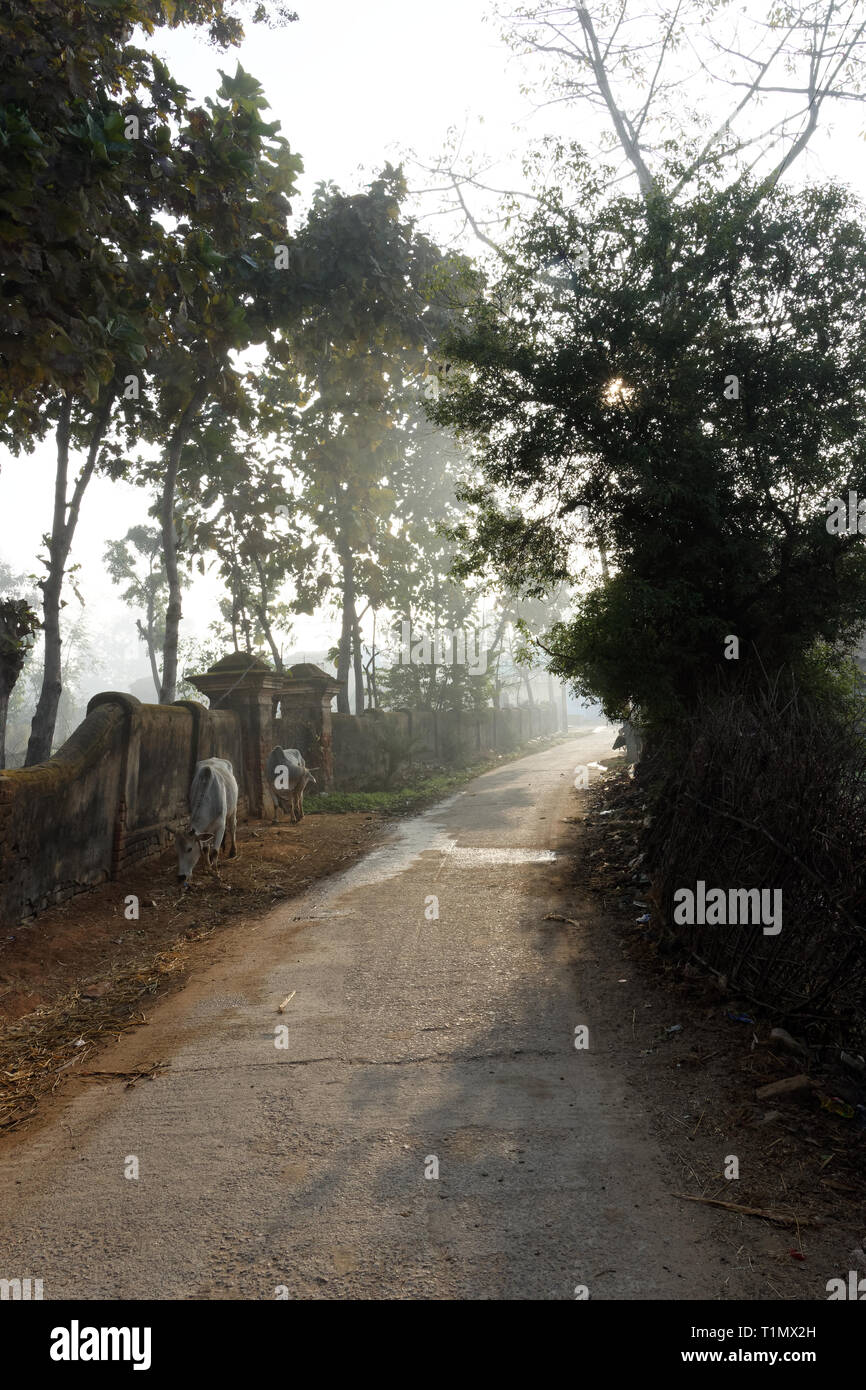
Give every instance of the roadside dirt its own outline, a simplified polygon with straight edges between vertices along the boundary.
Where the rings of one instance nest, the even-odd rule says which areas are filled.
[[[0,931],[0,1136],[33,1122],[48,1096],[60,1089],[71,1066],[78,1075],[101,1046],[148,1021],[146,1011],[158,997],[183,987],[193,970],[204,969],[218,953],[221,926],[255,924],[282,901],[299,896],[309,885],[344,869],[381,842],[400,812],[367,812],[307,815],[301,824],[248,822],[238,829],[239,858],[220,861],[220,883],[199,862],[189,892],[181,896],[176,880],[176,859],[173,846],[125,873],[121,882],[102,884],[39,916],[34,923]],[[566,735],[531,740],[524,748],[466,769],[466,778],[560,742]],[[129,916],[128,898],[137,898],[137,916]],[[449,768],[427,768],[426,774],[448,775]]]
[[[562,908],[592,939],[597,1011],[609,1021],[611,1046],[641,1107],[649,1110],[657,1136],[668,1154],[678,1193],[771,1211],[792,1218],[788,1225],[718,1207],[718,1238],[729,1246],[732,1267],[749,1266],[762,1298],[807,1299],[826,1297],[826,1280],[866,1271],[855,1251],[863,1249],[866,1232],[866,1096],[829,1051],[795,1055],[769,1039],[770,1030],[781,1022],[728,991],[725,984],[658,947],[651,922],[637,920],[652,912],[650,886],[637,859],[641,808],[634,804],[633,786],[620,759],[605,759],[609,771],[587,791],[575,794],[572,909]],[[758,1101],[755,1089],[805,1071],[816,1087],[793,1097]]]
[[[33,924],[7,930],[0,940],[0,1133],[19,1128],[36,1114],[40,1100],[60,1087],[72,1062],[79,1069],[101,1044],[147,1021],[146,1013],[155,998],[184,985],[193,964],[203,967],[213,960],[221,926],[256,922],[271,908],[357,860],[383,838],[388,820],[380,815],[352,814],[307,816],[301,824],[255,822],[238,827],[239,858],[221,861],[220,883],[199,862],[188,893],[179,894],[173,847],[129,870],[120,882],[103,884],[41,915]],[[138,898],[138,918],[127,918],[127,898]]]

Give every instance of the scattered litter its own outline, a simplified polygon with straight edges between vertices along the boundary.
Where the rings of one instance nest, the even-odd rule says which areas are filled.
[[[807,1075],[801,1073],[767,1085],[757,1088],[755,1093],[756,1099],[761,1100],[791,1095],[800,1095],[814,1090],[815,1084]]]
[[[780,1044],[786,1049],[791,1052],[808,1059],[809,1055],[808,1049],[783,1028],[772,1028],[770,1035],[771,1042],[776,1042]]]
[[[742,1023],[753,1024],[755,1023],[755,1019],[746,1014],[736,1014],[730,1011],[726,1011],[726,1016],[729,1020]]]
[[[665,1034],[669,1036],[677,1033],[683,1030],[683,1025],[679,1024],[672,1025],[665,1028]]]
[[[644,924],[650,922],[650,913],[645,913],[640,917],[635,920],[636,924]]]
[[[559,921],[579,927],[581,925],[578,920],[555,913],[549,913],[541,920]]]
[[[854,1107],[835,1096],[830,1096],[818,1091],[816,1093],[819,1099],[821,1107],[831,1113],[847,1119],[852,1119],[855,1115],[855,1111]]]
[[[793,1249],[789,1249],[789,1255],[796,1260],[801,1261],[805,1261],[805,1255],[801,1251]]]
[[[284,999],[278,1007],[278,1012],[282,1013],[287,1005],[296,994],[296,990],[293,990],[291,994]]]

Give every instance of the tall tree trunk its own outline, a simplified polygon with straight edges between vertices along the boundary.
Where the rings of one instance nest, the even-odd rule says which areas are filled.
[[[51,753],[62,686],[62,667],[60,617],[63,577],[78,519],[84,493],[93,473],[99,448],[109,420],[115,395],[112,390],[93,415],[91,436],[85,463],[75,483],[71,499],[67,502],[72,396],[64,395],[57,427],[57,462],[52,530],[49,542],[48,574],[41,585],[42,595],[44,643],[44,665],[42,686],[32,722],[24,766],[32,766],[48,759]]]
[[[0,679],[0,769],[6,769],[6,737],[9,701],[12,688],[5,680]]]
[[[159,699],[161,684],[156,657],[155,626],[155,599],[151,584],[148,591],[146,610],[146,627],[138,619],[136,624],[140,636],[145,642],[157,700]]]
[[[240,619],[244,638],[246,655],[253,656],[253,651],[251,633],[251,622],[245,605],[242,600],[240,603]]]
[[[603,579],[605,583],[609,582],[610,578],[607,560],[607,554],[605,546],[597,532],[596,537],[599,553],[600,560]]]
[[[255,607],[256,615],[271,652],[275,671],[279,673],[283,673],[283,665],[281,652],[277,647],[271,623],[268,615],[269,601],[270,597],[261,563],[258,556],[254,556],[253,560],[258,574],[260,590],[260,603]]]
[[[356,714],[363,713],[365,707],[364,682],[361,643],[359,624],[353,603],[351,613],[354,675],[355,703]]]
[[[161,684],[156,657],[156,647],[152,607],[148,603],[147,620],[146,626],[137,620],[137,627],[139,635],[146,645],[151,674],[157,698],[159,698]]]
[[[501,699],[502,683],[500,679],[501,646],[507,618],[503,612],[500,616],[497,630],[492,643],[488,650],[488,661],[492,654],[495,655],[495,683],[493,699],[494,709],[501,709]]]
[[[371,676],[371,665],[372,659],[364,666],[364,672],[366,684],[368,708],[374,708],[373,694]]]
[[[348,691],[348,681],[351,663],[352,628],[354,616],[354,577],[351,556],[347,550],[340,550],[340,558],[342,577],[342,622],[341,635],[338,649],[337,680],[342,683],[337,696],[337,712],[347,714],[351,712]]]
[[[156,597],[154,569],[155,552],[151,550],[149,560],[149,573],[147,585],[146,629],[142,630],[141,624],[138,623],[139,631],[145,640],[151,672],[152,679],[154,684],[157,701],[159,700],[161,684],[157,660],[156,627],[156,615],[155,611]]]
[[[376,644],[376,611],[374,608],[373,613],[373,623],[372,644],[370,670],[371,707],[378,710],[378,696],[376,662],[377,651]]]
[[[264,610],[259,610],[257,614],[259,622],[269,647],[274,665],[274,670],[278,673],[282,673],[283,669],[282,654],[276,643],[272,627]]]
[[[166,611],[160,704],[172,704],[176,698],[179,628],[182,615],[181,592],[178,569],[177,534],[174,515],[178,471],[182,449],[197,414],[206,397],[207,389],[205,383],[200,383],[179,418],[170,438],[166,456],[166,470],[160,504],[160,517],[163,547],[163,562],[168,588],[168,602]]]

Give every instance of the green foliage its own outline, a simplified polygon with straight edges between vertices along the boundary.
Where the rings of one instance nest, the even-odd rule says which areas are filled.
[[[272,242],[284,232],[290,191],[300,163],[261,115],[266,104],[258,84],[239,65],[234,77],[224,75],[218,101],[191,110],[188,94],[159,59],[137,44],[138,30],[150,36],[158,27],[204,26],[221,47],[242,40],[241,9],[233,0],[113,0],[69,6],[64,0],[10,1],[0,9],[0,147],[3,153],[0,193],[0,266],[5,312],[0,338],[0,439],[15,452],[29,451],[48,429],[56,429],[58,458],[55,507],[43,593],[46,668],[28,751],[28,763],[49,755],[61,688],[60,592],[83,495],[99,459],[115,478],[130,471],[121,437],[111,435],[121,401],[127,446],[152,438],[155,420],[169,439],[163,505],[167,606],[165,679],[173,696],[180,593],[173,525],[174,490],[180,454],[196,414],[210,394],[235,414],[244,404],[228,355],[263,337],[273,273]],[[68,497],[69,447],[86,449],[85,461]],[[254,4],[253,20],[272,18],[285,7]],[[142,390],[149,375],[154,402]],[[259,259],[266,249],[271,257],[265,269]]]
[[[157,695],[161,686],[157,666],[157,653],[163,642],[167,599],[166,574],[161,560],[162,538],[157,528],[139,525],[130,528],[121,540],[108,542],[104,554],[105,565],[113,584],[125,586],[121,595],[125,603],[136,612],[136,629],[140,638],[146,645]],[[189,583],[188,576],[183,575],[180,583]]]
[[[158,59],[135,41],[138,25],[148,35],[161,26],[206,25],[215,43],[239,43],[244,30],[226,0],[112,0],[111,4],[68,5],[64,0],[9,0],[0,11],[0,46],[4,75],[0,106],[3,177],[0,187],[0,264],[6,312],[0,342],[0,421],[4,440],[12,449],[28,448],[47,426],[39,408],[59,390],[82,393],[92,404],[113,376],[118,360],[143,363],[158,307],[141,293],[153,246],[162,227],[156,213],[167,204],[176,211],[167,186],[179,178],[169,131],[187,109],[187,94]],[[126,132],[130,116],[139,124],[135,137]]]
[[[27,655],[31,649],[34,637],[40,626],[38,615],[25,599],[2,598],[0,602],[0,686],[7,691],[11,689],[23,668]]]
[[[179,644],[179,658],[182,672],[177,685],[177,699],[195,700],[200,703],[209,704],[209,700],[186,679],[187,674],[192,675],[201,674],[205,672],[225,655],[225,644],[216,635],[203,639],[181,638]]]
[[[472,441],[483,482],[464,491],[474,517],[463,530],[465,572],[493,566],[521,592],[541,594],[566,576],[581,576],[580,547],[603,546],[610,578],[588,576],[575,618],[556,625],[550,637],[554,670],[616,715],[638,706],[652,720],[666,721],[692,705],[700,688],[716,679],[749,679],[800,661],[818,640],[835,647],[852,639],[866,610],[866,559],[861,538],[827,534],[826,501],[866,487],[866,243],[861,206],[841,187],[756,190],[745,184],[671,207],[663,199],[598,201],[576,211],[547,209],[527,227],[500,287],[447,351],[469,367],[433,413]],[[739,662],[723,659],[727,635],[739,637]]]
[[[443,255],[405,213],[406,184],[401,171],[389,167],[362,193],[347,196],[329,184],[318,187],[308,218],[291,244],[294,279],[285,283],[295,301],[285,306],[286,316],[264,383],[260,426],[290,446],[298,520],[321,538],[318,594],[335,593],[344,616],[338,664],[342,679],[348,672],[350,641],[360,598],[376,609],[393,597],[392,574],[412,559],[412,541],[395,521],[418,481],[411,466],[422,456],[421,434],[431,432],[421,407],[421,379],[443,330],[463,314],[474,280],[466,258]]]
[[[825,716],[845,720],[855,719],[862,713],[864,694],[864,675],[852,657],[840,655],[838,650],[826,642],[819,640],[801,654],[794,669],[794,678],[798,690],[817,712],[823,711]]]
[[[363,812],[375,812],[393,815],[407,814],[427,804],[450,794],[453,790],[496,764],[483,762],[451,773],[424,778],[416,784],[388,791],[370,792],[333,792],[304,797],[304,809],[307,814],[341,814]]]

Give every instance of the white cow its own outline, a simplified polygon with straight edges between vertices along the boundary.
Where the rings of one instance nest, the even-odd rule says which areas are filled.
[[[293,824],[303,819],[303,795],[308,785],[317,785],[315,779],[306,767],[304,759],[298,749],[287,749],[277,746],[272,749],[267,762],[267,778],[273,792],[275,806],[274,823],[277,819],[276,806],[278,805],[289,814]]]
[[[185,887],[189,885],[193,869],[203,850],[210,867],[216,869],[218,852],[222,849],[225,854],[224,838],[228,829],[228,858],[237,857],[236,827],[238,796],[238,788],[231,763],[221,758],[211,758],[197,763],[189,793],[190,815],[188,827],[174,836],[178,857],[178,879]]]

